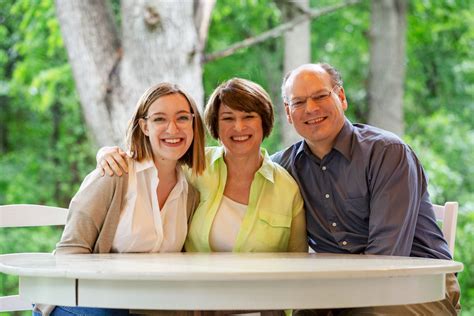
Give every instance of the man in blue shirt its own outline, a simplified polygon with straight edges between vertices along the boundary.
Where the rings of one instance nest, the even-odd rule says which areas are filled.
[[[352,124],[344,115],[348,105],[340,74],[329,64],[308,64],[296,68],[285,76],[282,87],[283,99],[288,120],[303,140],[274,155],[272,159],[286,168],[298,182],[305,204],[309,245],[317,252],[388,255],[451,259],[447,244],[436,222],[433,209],[427,190],[427,180],[420,162],[410,147],[394,134],[368,125]],[[298,315],[339,315],[353,314],[374,315],[380,313],[387,315],[456,315],[460,309],[459,301],[460,295],[459,285],[454,275],[447,275],[446,298],[442,301],[401,306],[360,308],[347,310],[317,311],[297,311]]]

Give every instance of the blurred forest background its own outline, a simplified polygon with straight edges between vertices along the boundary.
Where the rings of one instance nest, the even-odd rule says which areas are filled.
[[[29,203],[66,207],[86,174],[95,167],[95,153],[99,147],[108,142],[94,134],[86,121],[86,115],[80,101],[85,99],[77,92],[72,69],[65,46],[53,0],[0,0],[0,204]],[[413,0],[407,2],[404,65],[402,127],[404,140],[416,151],[430,179],[429,187],[433,202],[458,201],[460,205],[454,260],[464,262],[464,271],[458,275],[462,289],[463,315],[474,315],[474,18],[474,5],[472,0]],[[349,104],[348,117],[354,122],[370,122],[369,98],[371,59],[371,15],[373,8],[369,0],[312,19],[308,39],[292,45],[295,51],[310,43],[310,62],[329,62],[341,71]],[[221,81],[237,76],[258,82],[271,94],[276,108],[281,108],[280,86],[285,67],[285,36],[278,36],[236,51],[230,56],[202,63],[202,95],[204,100]],[[213,8],[203,55],[218,51],[247,38],[256,36],[288,21],[287,1],[263,0],[218,0]],[[61,228],[1,229],[0,240],[2,253],[51,251],[60,237]],[[271,153],[283,148],[291,140],[291,127],[279,118],[272,134],[263,144]],[[17,293],[17,278],[0,275],[0,295]],[[123,13],[119,1],[111,1],[115,23],[121,24]],[[308,1],[311,9],[323,8],[343,1]],[[114,122],[101,121],[106,126],[127,123],[111,118]],[[109,144],[117,144],[117,139],[110,139]]]

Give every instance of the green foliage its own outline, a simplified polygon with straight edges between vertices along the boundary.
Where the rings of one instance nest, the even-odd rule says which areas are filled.
[[[442,204],[446,201],[458,201],[460,205],[456,241],[455,260],[463,262],[465,269],[458,276],[461,286],[461,302],[464,315],[474,315],[474,297],[473,284],[474,260],[472,252],[474,245],[473,217],[474,211],[474,167],[472,163],[474,151],[474,52],[472,48],[474,44],[474,3],[470,1],[445,1],[441,0],[425,1],[410,1],[410,13],[408,17],[407,44],[407,61],[405,91],[405,106],[406,140],[414,148],[423,164],[429,177],[429,190],[434,202]]]
[[[93,168],[93,148],[87,138],[86,130],[76,96],[71,72],[62,43],[61,36],[51,1],[19,1],[13,2],[3,1],[2,10],[2,18],[6,22],[0,32],[8,41],[8,46],[1,46],[0,56],[8,56],[4,62],[2,83],[5,83],[0,96],[3,100],[1,117],[3,129],[0,163],[2,167],[0,178],[0,203],[32,203],[67,206],[71,196],[87,171]]]
[[[0,77],[0,204],[27,203],[66,206],[86,173],[94,167],[94,148],[88,140],[87,133],[75,92],[71,71],[67,61],[52,1],[12,1],[0,0],[0,62],[1,66]],[[61,228],[44,227],[36,229],[27,228],[1,229],[0,243],[2,253],[52,251],[60,236]],[[2,275],[0,277],[1,295],[17,293],[17,277]]]
[[[450,113],[445,109],[441,109],[430,116],[417,119],[418,129],[421,134],[406,137],[407,142],[412,146],[420,159],[429,177],[429,190],[433,203],[443,204],[447,201],[458,201],[460,206],[456,236],[455,260],[463,262],[465,270],[457,275],[461,286],[461,302],[463,310],[463,315],[474,315],[474,258],[472,250],[474,246],[474,178],[474,168],[471,163],[474,144],[474,130],[465,124],[462,119]]]
[[[463,262],[464,266],[464,270],[458,274],[458,279],[461,286],[461,293],[462,315],[474,315],[474,252],[472,251],[474,248],[474,211],[474,203],[471,197],[471,202],[464,205],[464,209],[471,211],[464,211],[459,214],[457,230],[456,235],[455,260]]]
[[[267,90],[274,101],[275,106],[282,106],[279,102],[280,88],[280,81],[282,77],[282,39],[273,39],[258,45],[239,51],[234,55],[205,64],[203,78],[206,97],[211,94],[215,87],[224,81],[236,77],[240,77],[254,81],[258,83]],[[224,49],[234,43],[264,32],[280,24],[280,12],[273,1],[264,1],[243,0],[239,1],[217,1],[212,17],[206,51],[215,52]],[[263,146],[273,153],[279,149],[280,133],[277,123],[269,138],[264,141]]]
[[[0,204],[17,203],[31,203],[66,206],[87,172],[94,167],[94,147],[89,140],[76,93],[70,67],[67,60],[52,0],[0,0]],[[462,289],[463,315],[474,315],[474,176],[473,156],[474,139],[474,10],[472,1],[414,0],[409,2],[409,12],[407,22],[407,60],[405,90],[405,108],[406,140],[416,151],[430,179],[429,188],[434,202],[441,204],[449,200],[459,201],[460,205],[456,244],[455,260],[463,262],[465,267],[459,278]],[[365,122],[367,117],[366,86],[369,58],[370,1],[364,1],[360,4],[311,21],[312,61],[330,62],[341,71],[349,104],[348,116],[354,121]],[[239,51],[231,56],[205,64],[203,77],[206,96],[222,81],[235,77],[242,77],[259,83],[269,92],[277,109],[281,110],[280,89],[283,67],[283,40],[278,38]],[[281,13],[273,0],[223,0],[217,2],[213,12],[206,52],[218,51],[246,38],[257,35],[282,23]],[[35,229],[7,229],[1,231],[0,238],[3,253],[34,251],[51,251],[60,237],[60,229],[53,228]],[[271,154],[280,148],[281,123],[276,120],[273,133],[263,144]],[[17,279],[0,275],[0,295],[16,292]],[[341,2],[333,0],[310,0],[312,9]],[[113,0],[111,5],[120,24],[120,2]],[[208,144],[217,144],[214,140],[208,139]]]
[[[430,180],[430,192],[433,200],[440,202],[444,201],[453,200],[459,201],[461,205],[473,201],[474,183],[473,177],[467,177],[464,175],[474,175],[474,167],[471,162],[474,145],[474,129],[466,124],[463,123],[463,119],[453,114],[446,109],[441,109],[430,116],[418,118],[417,123],[417,130],[421,133],[416,135],[407,135],[406,140],[414,148],[428,173]]]
[[[472,101],[474,96],[474,62],[472,48],[474,44],[474,6],[472,1],[449,1],[438,0],[434,1],[418,1],[411,3],[412,13],[408,19],[410,29],[407,35],[408,64],[406,76],[419,79],[407,81],[407,91],[406,104],[408,132],[416,132],[411,126],[412,121],[416,120],[421,116],[429,115],[438,110],[444,108],[457,115],[472,126],[472,114],[474,110],[474,105]]]

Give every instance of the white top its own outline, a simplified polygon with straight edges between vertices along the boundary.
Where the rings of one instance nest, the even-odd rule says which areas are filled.
[[[177,168],[177,183],[170,193],[162,209],[160,210],[156,191],[159,181],[158,172],[152,160],[140,162],[133,161],[129,167],[129,175],[128,188],[120,218],[112,245],[112,252],[126,253],[135,252],[179,252],[183,247],[187,232],[187,217],[186,208],[188,185],[181,168]]]
[[[229,198],[224,195],[222,199],[213,222],[209,238],[211,249],[216,252],[231,252],[233,249],[244,217],[247,209],[247,205],[239,203]]]

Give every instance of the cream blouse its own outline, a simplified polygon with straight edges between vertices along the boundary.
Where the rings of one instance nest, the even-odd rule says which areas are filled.
[[[134,252],[179,252],[183,247],[187,232],[187,219],[186,206],[188,190],[188,184],[181,168],[177,167],[178,181],[170,193],[162,209],[160,209],[156,192],[159,181],[159,174],[152,160],[141,162],[133,161],[129,168],[128,190],[124,202],[111,250],[113,252],[127,253]]]

